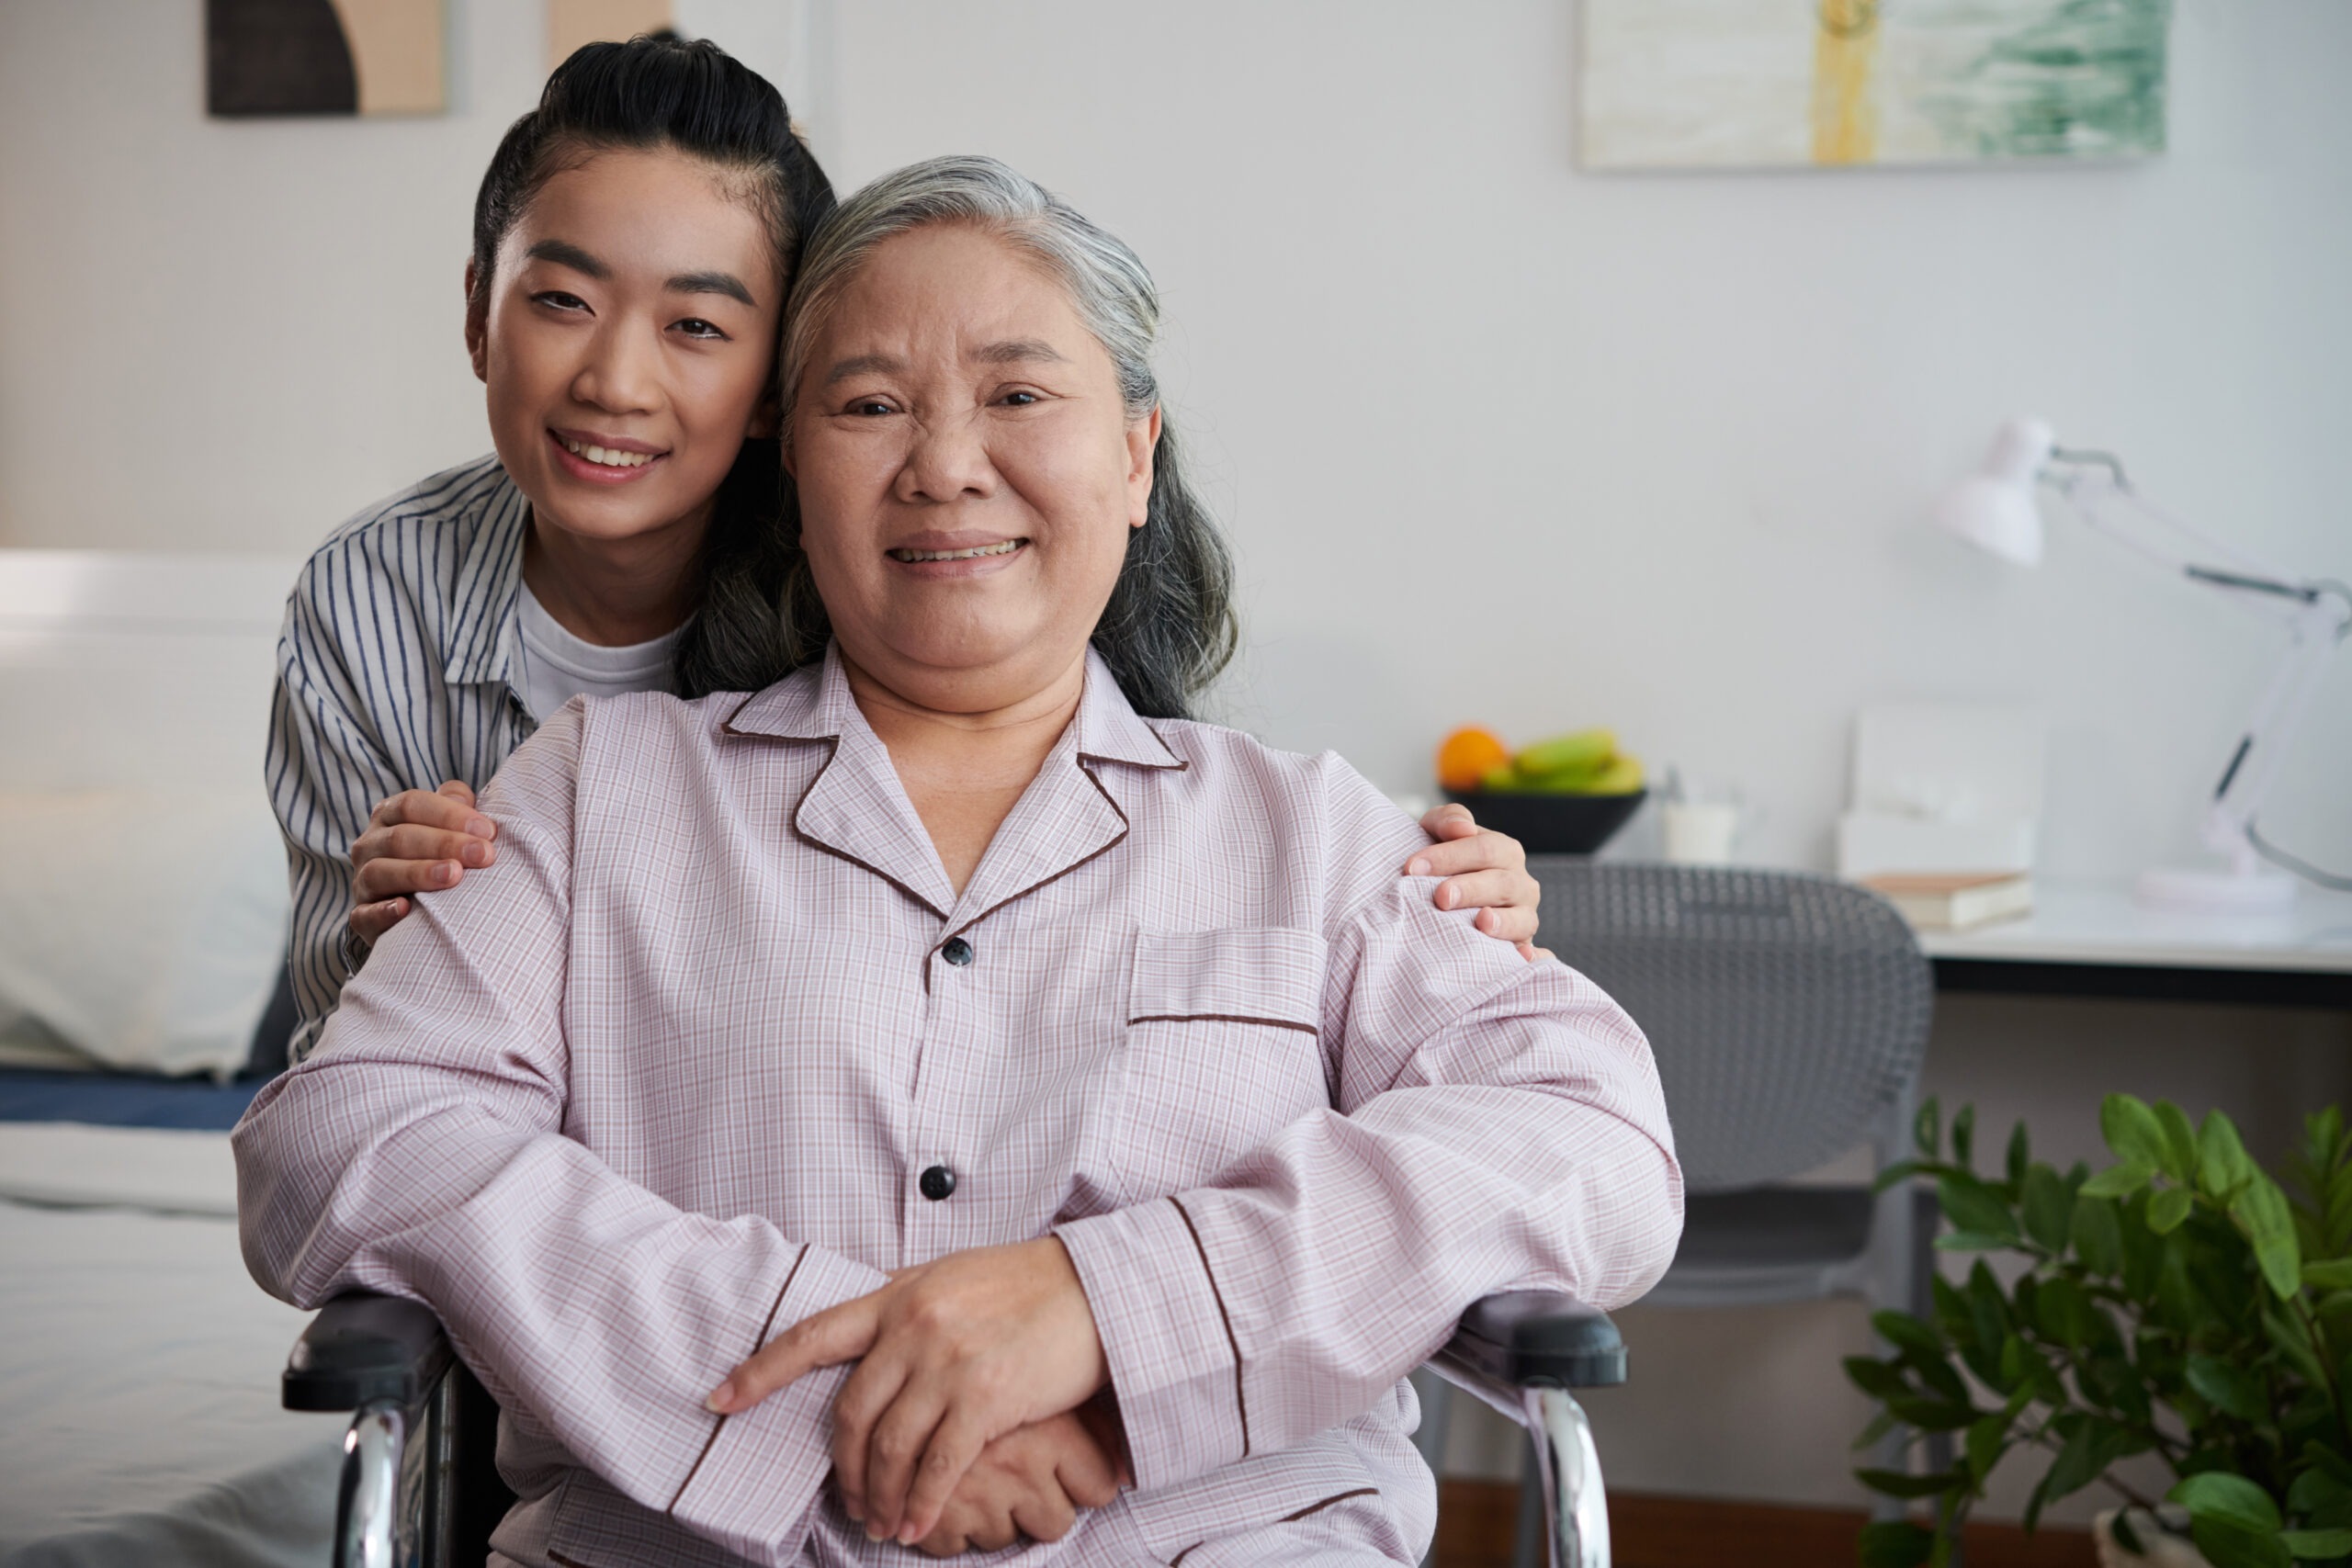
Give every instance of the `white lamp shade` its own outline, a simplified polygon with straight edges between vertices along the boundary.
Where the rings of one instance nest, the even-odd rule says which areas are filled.
[[[2035,419],[2017,419],[2003,426],[1980,469],[1952,489],[1935,506],[1933,516],[1939,526],[2005,560],[2026,566],[2037,565],[2042,555],[2043,529],[2034,491],[2037,476],[2053,449],[2051,426]]]

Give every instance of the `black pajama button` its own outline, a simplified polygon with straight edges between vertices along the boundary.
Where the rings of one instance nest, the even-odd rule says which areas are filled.
[[[953,937],[944,943],[940,951],[943,958],[951,965],[961,966],[969,964],[975,957],[975,952],[970,943],[961,937]]]
[[[956,1186],[956,1177],[952,1169],[943,1165],[935,1165],[925,1169],[921,1173],[918,1185],[921,1194],[927,1200],[934,1201],[944,1201],[953,1194]]]

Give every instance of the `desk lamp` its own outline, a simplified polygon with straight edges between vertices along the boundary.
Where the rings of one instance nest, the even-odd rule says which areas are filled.
[[[2103,452],[2057,447],[2047,423],[2018,418],[2002,427],[1983,467],[1946,494],[1934,509],[1937,524],[1999,558],[2025,567],[2039,563],[2044,531],[2035,490],[2044,485],[2066,499],[2086,525],[2161,565],[2284,625],[2289,646],[2229,760],[2199,826],[2202,842],[2225,860],[2223,868],[2154,868],[2141,874],[2135,896],[2145,906],[2213,913],[2278,912],[2292,906],[2296,882],[2261,863],[2265,858],[2330,886],[2352,886],[2280,852],[2262,839],[2256,819],[2329,656],[2352,628],[2352,589],[2338,581],[2292,579],[2164,513],[2132,487],[2118,459]],[[2195,553],[2184,552],[2174,540],[2187,540]]]

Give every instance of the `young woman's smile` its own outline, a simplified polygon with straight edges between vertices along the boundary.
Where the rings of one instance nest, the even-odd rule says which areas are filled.
[[[569,474],[585,483],[618,486],[646,477],[668,451],[631,438],[572,429],[549,429],[547,435],[560,450],[560,465]]]

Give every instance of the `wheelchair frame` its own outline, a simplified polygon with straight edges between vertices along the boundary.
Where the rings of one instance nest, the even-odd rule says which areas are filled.
[[[288,1410],[355,1413],[345,1440],[334,1557],[334,1568],[471,1568],[485,1558],[489,1535],[511,1500],[493,1466],[496,1407],[455,1354],[430,1308],[405,1299],[356,1292],[327,1303],[297,1342],[282,1378],[282,1402]],[[1544,1503],[1550,1568],[1610,1568],[1609,1533],[1597,1445],[1573,1389],[1620,1384],[1627,1376],[1627,1352],[1609,1316],[1561,1293],[1532,1292],[1491,1295],[1473,1304],[1430,1368],[1528,1431]]]

